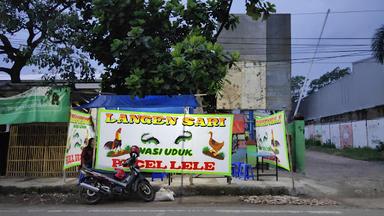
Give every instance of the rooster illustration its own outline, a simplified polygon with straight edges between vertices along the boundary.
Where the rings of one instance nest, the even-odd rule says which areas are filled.
[[[277,148],[279,145],[280,147],[280,145],[279,141],[275,140],[274,137],[274,133],[272,129],[271,131],[271,137],[272,135],[271,143],[272,147]]]
[[[122,143],[121,138],[121,130],[123,129],[119,128],[115,133],[115,139],[113,141],[109,141],[104,144],[104,148],[111,150],[119,148],[121,148]]]
[[[274,137],[274,133],[272,129],[271,131],[271,135],[272,137],[271,142],[272,150],[274,153],[275,154],[279,154],[279,148],[280,144],[279,141],[275,140]]]
[[[209,131],[210,137],[209,142],[209,146],[210,146],[213,148],[208,151],[211,152],[215,157],[217,156],[219,151],[221,150],[224,145],[224,142],[219,142],[215,141],[212,137],[212,131]]]

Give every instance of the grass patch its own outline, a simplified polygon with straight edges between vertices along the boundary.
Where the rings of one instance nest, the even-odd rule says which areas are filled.
[[[372,149],[367,147],[361,148],[354,148],[336,149],[334,145],[333,144],[329,142],[322,144],[318,141],[306,140],[306,149],[311,150],[322,152],[338,156],[341,156],[358,160],[373,161],[384,161],[384,151],[379,151],[376,149]]]

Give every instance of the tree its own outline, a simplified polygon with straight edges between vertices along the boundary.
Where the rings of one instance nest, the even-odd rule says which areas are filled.
[[[44,68],[50,71],[49,77],[58,74],[63,78],[72,80],[79,78],[89,80],[94,79],[94,70],[87,59],[87,55],[75,48],[76,42],[76,36],[82,28],[81,23],[79,19],[78,10],[75,6],[76,1],[72,0],[67,1],[61,0],[2,0],[0,3],[0,55],[7,66],[1,66],[0,71],[8,74],[11,78],[11,82],[20,82],[20,75],[22,68],[28,65],[34,65],[41,69]],[[75,75],[80,72],[80,75]]]
[[[336,67],[335,69],[324,74],[317,79],[312,80],[309,86],[308,94],[313,94],[311,93],[316,92],[320,89],[332,83],[333,83],[343,77],[350,74],[350,68],[347,67],[345,68]]]
[[[238,58],[238,54],[234,53],[230,54],[223,51],[222,47],[215,42],[223,29],[234,29],[239,18],[229,13],[233,0],[213,1],[190,0],[184,5],[181,0],[138,0],[134,1],[124,0],[95,0],[91,2],[83,1],[77,5],[82,11],[83,19],[91,31],[84,34],[81,40],[85,42],[82,48],[106,66],[106,71],[102,76],[102,86],[104,91],[114,92],[142,96],[152,94],[179,94],[202,93],[215,94],[222,87],[224,78],[228,70]],[[274,5],[262,0],[246,0],[247,14],[257,19],[267,17],[269,13],[274,11]]]
[[[376,59],[382,64],[384,64],[384,25],[382,26],[376,30],[376,32],[372,40],[371,49],[372,47],[373,54]]]
[[[292,102],[297,102],[299,98],[301,90],[304,84],[305,78],[304,76],[293,76],[295,77],[291,77],[291,94]]]

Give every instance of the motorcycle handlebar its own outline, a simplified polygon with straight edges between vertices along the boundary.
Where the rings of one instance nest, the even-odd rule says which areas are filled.
[[[132,154],[132,156],[125,161],[122,165],[125,167],[127,167],[134,166],[138,157],[136,154]]]

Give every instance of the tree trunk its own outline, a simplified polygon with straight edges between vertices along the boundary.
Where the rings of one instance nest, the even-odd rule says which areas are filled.
[[[11,77],[11,83],[19,83],[21,82],[20,75],[20,71],[17,72],[17,71],[12,70],[10,75]]]
[[[24,65],[17,64],[17,62],[15,62],[11,69],[10,73],[11,79],[11,83],[20,83],[21,81],[20,76],[21,70]]]
[[[19,83],[21,82],[21,78],[20,77],[22,68],[26,65],[28,57],[20,57],[18,58],[17,58],[14,64],[11,68],[9,76],[10,74],[11,78],[11,83]]]

